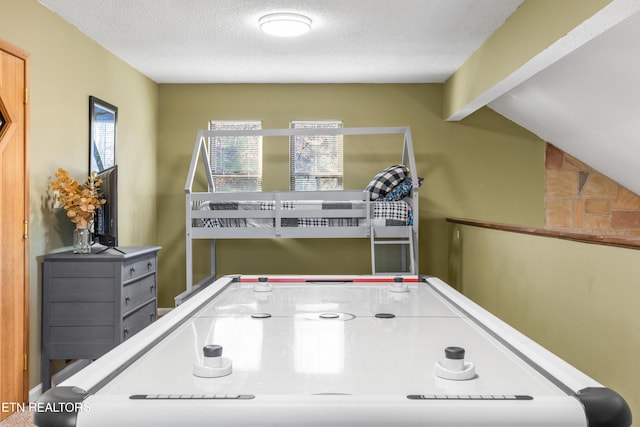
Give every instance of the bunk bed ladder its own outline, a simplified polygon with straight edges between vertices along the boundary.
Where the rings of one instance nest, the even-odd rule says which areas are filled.
[[[416,263],[414,257],[414,247],[413,234],[409,226],[406,228],[407,232],[406,235],[398,236],[397,232],[390,235],[386,230],[390,228],[395,229],[397,227],[377,227],[372,225],[370,234],[371,244],[372,275],[401,275],[405,274],[416,275]],[[400,265],[403,271],[378,271],[377,266],[378,261],[376,257],[376,246],[393,245],[400,246]]]

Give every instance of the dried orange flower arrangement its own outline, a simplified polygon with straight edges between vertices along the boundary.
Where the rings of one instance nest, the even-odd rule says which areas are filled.
[[[67,216],[76,224],[76,228],[87,228],[89,224],[93,219],[95,212],[98,207],[107,201],[99,198],[99,188],[102,183],[101,179],[96,177],[96,172],[92,173],[84,184],[80,185],[65,169],[59,168],[55,175],[57,179],[50,182],[51,189],[54,191],[55,200],[58,201],[67,212]]]

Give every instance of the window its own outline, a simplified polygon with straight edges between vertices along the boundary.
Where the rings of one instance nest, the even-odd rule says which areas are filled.
[[[341,190],[343,186],[343,135],[316,135],[312,136],[298,135],[291,135],[290,140],[290,163],[291,179],[290,186],[292,191],[308,191]],[[342,128],[342,121],[292,121],[290,125],[291,129],[320,128]]]
[[[244,191],[253,192],[262,190],[262,136],[226,136],[224,137],[213,137],[209,140],[211,169],[216,192],[240,192]],[[225,121],[211,120],[209,130],[233,130],[262,129],[261,121]]]

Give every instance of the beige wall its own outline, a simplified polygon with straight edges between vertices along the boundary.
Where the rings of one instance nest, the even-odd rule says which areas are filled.
[[[72,224],[60,210],[53,211],[48,182],[57,168],[62,166],[78,179],[82,179],[88,172],[88,97],[94,95],[119,107],[116,151],[120,183],[119,206],[120,244],[125,245],[155,244],[156,137],[158,92],[156,84],[111,54],[34,0],[0,0],[0,38],[30,53],[30,130],[29,153],[30,183],[30,284],[30,386],[40,383],[40,289],[39,256],[62,249],[71,245]]]
[[[446,277],[447,256],[445,216],[461,216],[531,225],[543,225],[544,144],[534,136],[486,108],[462,122],[449,123],[442,120],[442,85],[434,84],[347,84],[343,85],[160,85],[160,102],[158,168],[158,214],[159,244],[172,249],[161,252],[161,305],[170,306],[174,295],[185,289],[184,184],[197,129],[206,129],[209,119],[262,119],[264,128],[288,127],[289,121],[297,119],[341,119],[346,127],[371,126],[411,126],[419,176],[426,178],[420,194],[420,272]],[[338,240],[312,240],[218,241],[218,270],[220,274],[243,273],[370,273],[370,242],[364,239]],[[363,141],[352,146],[345,142],[345,189],[362,189],[377,171],[400,160],[401,147]],[[266,190],[286,190],[288,179],[288,147],[285,140],[273,147],[265,142],[264,169]],[[208,274],[208,246],[197,243],[196,248],[196,280]]]
[[[450,224],[452,283],[457,285],[467,296],[598,381],[620,393],[626,399],[634,413],[640,412],[640,367],[637,362],[640,346],[638,335],[640,328],[640,272],[637,267],[640,262],[640,251],[534,236]]]

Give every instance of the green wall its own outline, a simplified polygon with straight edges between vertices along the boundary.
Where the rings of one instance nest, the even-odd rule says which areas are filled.
[[[445,83],[444,117],[448,118],[454,116],[487,91],[491,91],[496,85],[538,55],[603,8],[613,1],[607,0],[529,0],[521,4],[506,20],[465,62]],[[488,104],[494,98],[483,100]]]
[[[443,219],[448,216],[532,226],[543,226],[544,192],[544,144],[531,134],[485,108],[459,123],[444,122],[442,84],[366,85],[156,85],[33,0],[0,0],[0,38],[30,53],[31,114],[29,151],[30,185],[30,386],[39,384],[40,336],[40,289],[39,256],[69,247],[72,226],[62,212],[53,210],[47,182],[58,167],[65,167],[78,178],[86,173],[88,157],[88,95],[95,95],[119,107],[117,158],[120,169],[120,239],[122,245],[160,244],[160,306],[171,307],[175,296],[185,288],[184,182],[197,129],[206,128],[209,119],[261,119],[265,127],[286,127],[291,119],[342,119],[345,126],[412,126],[419,175],[426,179],[420,194],[420,273],[437,275],[459,286],[469,296],[603,383],[621,392],[635,409],[639,407],[638,370],[633,356],[638,353],[638,271],[638,252],[462,227],[460,240]],[[369,242],[365,240],[329,240],[304,240],[222,241],[219,245],[220,273],[369,273]],[[361,188],[376,171],[398,160],[399,150],[365,139],[347,147],[346,187]],[[287,189],[286,141],[265,150],[265,189]],[[197,274],[207,274],[207,245],[197,245]]]
[[[452,285],[456,285],[464,294],[514,327],[598,381],[620,393],[626,399],[634,413],[640,413],[640,367],[637,362],[640,346],[638,338],[640,331],[640,271],[637,267],[640,263],[640,251],[464,226],[450,224],[451,253]]]
[[[442,120],[443,87],[439,84],[246,85],[160,85],[160,98],[158,164],[158,244],[171,250],[161,251],[160,305],[167,307],[173,304],[172,298],[185,288],[185,206],[184,185],[197,130],[206,129],[209,119],[262,119],[264,128],[287,128],[290,120],[318,119],[340,119],[346,127],[411,126],[418,172],[426,180],[420,192],[420,272],[447,277],[447,244],[445,216],[461,216],[530,225],[541,225],[543,220],[543,166],[544,144],[536,137],[488,109],[483,109],[464,121],[451,123]],[[218,242],[218,274],[301,273],[370,274],[370,242],[365,239],[323,240],[227,240]],[[360,139],[353,144],[345,142],[345,189],[363,189],[373,175],[381,169],[400,160],[401,146]],[[288,190],[288,146],[285,139],[272,144],[265,141],[264,164],[265,190]],[[195,281],[208,274],[209,247],[201,241],[194,245]]]
[[[63,210],[54,210],[48,186],[49,181],[58,167],[63,167],[78,179],[83,179],[88,172],[88,97],[94,95],[119,107],[116,154],[119,167],[120,192],[119,197],[120,245],[145,245],[155,243],[156,235],[156,157],[158,90],[157,85],[94,42],[34,0],[0,0],[0,38],[30,53],[30,128],[29,147],[30,197],[29,280],[30,302],[30,386],[40,383],[40,256],[70,246],[73,225],[65,216]]]
[[[451,123],[442,120],[443,86],[439,84],[259,85],[157,85],[117,58],[34,0],[0,0],[0,38],[30,52],[31,115],[30,132],[30,386],[39,384],[40,332],[40,255],[69,247],[72,226],[61,211],[54,211],[47,183],[57,167],[64,167],[79,179],[86,173],[88,158],[88,98],[91,94],[119,107],[117,158],[120,169],[120,244],[125,245],[161,244],[159,271],[160,307],[173,307],[173,297],[185,289],[184,183],[197,129],[206,128],[209,119],[262,119],[264,127],[287,127],[291,119],[341,119],[345,126],[411,126],[417,159],[418,175],[426,179],[420,194],[420,272],[448,278],[446,216],[479,218],[483,220],[540,226],[543,220],[543,166],[544,144],[536,137],[486,108],[463,121]],[[369,241],[363,240],[307,240],[219,241],[219,273],[366,273],[370,271]],[[400,149],[364,139],[347,148],[346,188],[362,188],[376,171],[399,160]],[[288,149],[285,142],[265,151],[265,189],[286,189]],[[200,243],[197,248],[197,274],[204,276],[208,270],[208,247]]]

